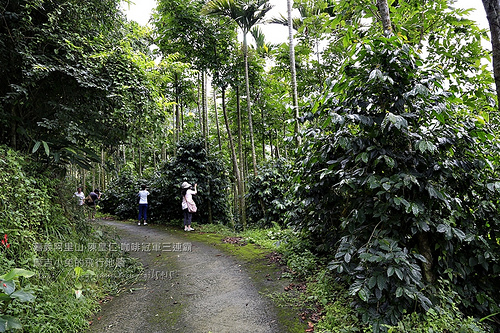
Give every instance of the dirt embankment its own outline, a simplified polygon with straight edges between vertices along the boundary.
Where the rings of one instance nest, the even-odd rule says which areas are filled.
[[[302,326],[294,320],[292,314],[283,309],[277,309],[269,298],[262,294],[274,290],[282,289],[281,282],[272,277],[267,269],[261,270],[253,263],[239,261],[232,255],[204,242],[194,241],[187,234],[172,232],[161,226],[139,226],[129,223],[114,221],[98,222],[114,227],[121,238],[120,242],[126,246],[131,245],[130,255],[139,259],[145,268],[144,279],[104,305],[101,312],[96,315],[88,332],[114,332],[118,333],[133,332],[149,333],[164,332],[209,333],[280,333],[297,332],[296,327]]]

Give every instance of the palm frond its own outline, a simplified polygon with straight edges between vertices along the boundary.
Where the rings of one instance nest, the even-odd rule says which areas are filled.
[[[202,13],[209,15],[216,15],[229,17],[235,21],[246,35],[254,25],[262,21],[268,11],[272,9],[272,6],[269,2],[269,0],[210,0],[203,8]]]

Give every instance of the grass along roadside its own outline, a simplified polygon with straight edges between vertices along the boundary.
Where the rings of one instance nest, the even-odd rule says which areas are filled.
[[[31,278],[19,280],[20,286],[34,294],[35,298],[30,302],[23,303],[15,302],[5,310],[5,314],[20,318],[24,332],[81,332],[89,326],[89,319],[110,296],[118,293],[127,285],[131,284],[141,276],[141,266],[118,248],[112,248],[116,242],[116,236],[109,229],[82,219],[79,223],[81,228],[74,229],[68,228],[68,232],[46,235],[44,239],[37,240],[33,247],[32,257],[26,267],[35,273]],[[16,232],[12,232],[12,241],[16,241]]]

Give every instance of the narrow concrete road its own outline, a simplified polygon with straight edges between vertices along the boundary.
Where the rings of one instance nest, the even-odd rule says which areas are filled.
[[[131,246],[130,256],[140,259],[145,268],[144,279],[102,306],[102,311],[95,316],[89,331],[98,333],[109,332],[123,333],[128,332],[155,333],[160,332],[213,333],[283,333],[287,331],[277,318],[277,311],[269,298],[259,294],[249,275],[235,259],[210,245],[198,242],[191,242],[188,238],[170,233],[163,226],[139,226],[130,223],[114,221],[100,221],[100,223],[113,227],[121,237],[120,241],[123,246]]]

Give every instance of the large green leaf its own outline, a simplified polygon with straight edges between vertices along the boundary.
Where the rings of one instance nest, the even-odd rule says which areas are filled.
[[[6,280],[0,279],[0,290],[9,295],[13,293],[15,290],[15,282],[12,280]]]
[[[34,272],[23,269],[18,268],[14,268],[6,274],[1,276],[0,275],[0,279],[7,280],[11,280],[15,278],[20,276],[28,278],[36,274]]]
[[[35,297],[32,292],[27,292],[23,290],[18,290],[9,295],[11,296],[10,297],[18,300],[22,302],[27,302],[31,301],[35,299]]]
[[[12,316],[6,315],[1,315],[0,313],[0,332],[4,332],[8,330],[15,329],[22,329],[22,326],[18,318],[16,318]]]

